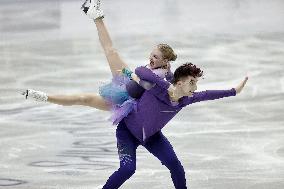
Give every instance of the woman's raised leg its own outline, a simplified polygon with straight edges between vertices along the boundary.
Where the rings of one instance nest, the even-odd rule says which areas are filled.
[[[113,76],[114,75],[120,74],[118,70],[122,70],[124,68],[128,68],[128,66],[121,58],[118,52],[113,46],[112,41],[109,34],[107,29],[103,21],[103,18],[97,18],[99,19],[95,19],[94,21],[96,25],[98,32],[99,39],[104,51],[106,57],[110,68]]]
[[[100,42],[102,46],[108,62],[111,71],[113,76],[116,75],[120,74],[119,70],[121,70],[124,68],[129,68],[126,64],[121,58],[117,51],[113,46],[112,41],[109,34],[107,29],[103,21],[104,15],[102,10],[101,9],[101,5],[100,0],[86,0],[84,4],[82,6],[82,10],[95,22],[97,29]],[[86,5],[89,3],[90,1],[90,5]]]

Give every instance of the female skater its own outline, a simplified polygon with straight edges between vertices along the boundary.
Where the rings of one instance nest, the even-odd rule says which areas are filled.
[[[128,68],[128,66],[120,57],[116,50],[113,48],[111,39],[105,26],[103,21],[104,15],[101,9],[100,4],[100,0],[94,1],[96,0],[86,0],[82,6],[82,10],[95,22],[98,32],[100,42],[102,46],[108,62],[111,72],[113,76],[112,82],[104,86],[100,87],[99,92],[100,96],[96,98],[97,103],[101,104],[98,107],[101,109],[106,109],[112,111],[111,121],[116,124],[132,110],[136,103],[135,99],[139,98],[141,96],[145,89],[149,89],[153,86],[149,83],[144,81],[136,82],[126,77],[120,75],[120,71],[124,68]],[[150,63],[146,66],[149,68],[157,75],[162,78],[166,78],[169,82],[173,79],[173,75],[170,69],[170,62],[175,61],[177,57],[173,50],[169,45],[165,44],[160,44],[155,47],[150,55]]]
[[[124,68],[128,68],[128,66],[120,57],[118,53],[114,48],[112,44],[112,41],[105,26],[103,21],[104,15],[100,7],[100,0],[96,2],[92,0],[86,0],[82,7],[83,11],[95,22],[98,31],[99,39],[107,59],[113,77],[112,82],[99,88],[99,94],[58,95],[50,95],[45,100],[52,103],[63,105],[88,105],[101,110],[112,111],[111,121],[116,124],[132,110],[136,102],[135,100],[141,96],[145,89],[149,89],[153,86],[151,83],[141,80],[140,82],[136,82],[120,74],[120,71]],[[166,44],[158,44],[153,50],[150,55],[150,63],[146,66],[150,69],[157,75],[162,78],[166,78],[169,82],[173,79],[173,75],[170,69],[170,62],[175,61],[177,57],[172,48]],[[28,96],[37,96],[38,91],[28,90],[25,94],[31,94]]]

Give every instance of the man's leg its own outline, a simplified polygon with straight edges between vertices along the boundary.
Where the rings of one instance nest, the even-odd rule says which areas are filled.
[[[120,162],[120,168],[111,175],[104,186],[103,189],[115,189],[119,188],[122,184],[134,174],[136,169],[136,150],[139,144],[139,142],[130,132],[126,127],[126,126],[123,120],[122,120],[117,127],[116,133],[117,141],[117,145]]]
[[[185,173],[183,167],[177,157],[174,151],[172,146],[165,136],[161,133],[163,132],[159,132],[149,138],[148,142],[144,145],[145,148],[160,160],[162,164],[166,166],[170,171],[173,182],[176,189],[186,189],[186,182]]]

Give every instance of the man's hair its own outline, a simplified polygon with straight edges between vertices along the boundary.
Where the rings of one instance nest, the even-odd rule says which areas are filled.
[[[191,76],[195,78],[198,77],[202,77],[203,75],[203,71],[195,65],[191,63],[186,63],[180,66],[175,70],[174,75],[173,84],[175,84],[179,81],[186,78],[186,77]]]

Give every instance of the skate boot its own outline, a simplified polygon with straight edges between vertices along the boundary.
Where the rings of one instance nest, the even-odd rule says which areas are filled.
[[[102,10],[101,9],[100,4],[100,0],[85,0],[85,2],[83,3],[81,8],[85,14],[89,16],[89,18],[94,19],[92,20],[100,19],[104,18],[104,14]]]
[[[27,90],[23,92],[22,91],[22,95],[24,95],[26,99],[32,99],[36,101],[45,102],[47,101],[48,97],[46,93],[40,91],[36,91],[31,89],[29,89]]]

